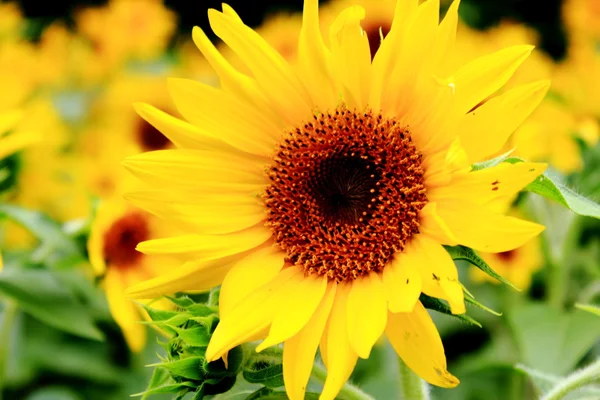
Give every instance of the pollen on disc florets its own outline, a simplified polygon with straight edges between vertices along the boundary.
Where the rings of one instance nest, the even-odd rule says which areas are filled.
[[[369,111],[360,113],[341,107],[331,112],[315,116],[313,120],[298,128],[284,139],[267,173],[271,182],[264,195],[268,213],[267,225],[271,227],[275,241],[287,254],[287,260],[291,263],[303,266],[307,274],[324,275],[339,282],[358,278],[372,271],[380,272],[395,253],[403,250],[405,244],[419,229],[419,212],[427,202],[426,191],[423,182],[422,157],[413,144],[408,129],[397,121]]]

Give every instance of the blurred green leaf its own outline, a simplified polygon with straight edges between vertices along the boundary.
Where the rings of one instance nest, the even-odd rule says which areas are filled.
[[[26,400],[82,400],[82,398],[75,392],[67,387],[58,387],[47,387],[36,391],[27,397]]]
[[[23,208],[11,205],[4,204],[0,206],[0,218],[8,218],[20,224],[33,234],[40,241],[40,245],[31,256],[32,261],[36,263],[43,264],[53,267],[69,267],[83,260],[83,255],[76,242],[63,231],[62,226],[45,215],[40,212],[27,210]]]
[[[472,249],[468,247],[457,245],[459,246],[444,246],[448,253],[449,253],[453,260],[463,260],[468,262],[481,270],[485,273],[497,280],[509,286],[518,291],[521,291],[507,280],[500,275],[495,271]]]
[[[61,275],[42,269],[6,269],[0,273],[0,292],[16,301],[21,309],[43,322],[56,328],[75,335],[95,340],[104,340],[103,335],[96,326],[89,310],[74,293],[67,280],[61,279]]]
[[[560,311],[545,304],[537,303],[531,303],[520,307],[512,309],[508,315],[508,321],[520,351],[522,362],[532,368],[554,374],[562,375],[572,370],[597,341],[600,336],[600,323],[595,315],[579,311],[569,313]]]

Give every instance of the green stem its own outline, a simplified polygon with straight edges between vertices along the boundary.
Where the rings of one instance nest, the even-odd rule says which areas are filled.
[[[430,400],[428,385],[407,366],[402,359],[398,358],[399,362],[400,386],[400,399],[405,400]]]
[[[565,378],[540,400],[562,400],[566,395],[575,390],[582,387],[597,381],[600,381],[600,358],[587,367]]]
[[[371,396],[364,392],[357,387],[348,382],[346,382],[342,388],[339,393],[339,398],[346,400],[376,400]],[[324,383],[326,379],[327,373],[324,367],[319,363],[315,363],[313,367],[312,377],[318,381]]]
[[[14,322],[18,312],[18,308],[16,303],[9,299],[5,299],[5,304],[0,324],[0,400],[1,400],[5,381],[5,373],[8,361],[8,354],[11,336],[12,335]]]

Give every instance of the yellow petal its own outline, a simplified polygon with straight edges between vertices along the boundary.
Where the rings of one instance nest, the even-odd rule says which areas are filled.
[[[415,373],[428,382],[434,385],[451,389],[459,384],[459,380],[448,372],[446,360],[442,342],[435,326],[429,315],[419,301],[412,313],[389,313],[388,324],[386,328],[386,333],[393,347],[400,357]]]
[[[350,108],[364,109],[368,100],[371,75],[371,62],[368,38],[360,26],[360,22],[365,16],[365,9],[359,6],[352,6],[341,12],[331,26],[331,40],[333,65],[333,72],[340,81],[344,90],[344,100]]]
[[[310,276],[304,277],[302,274],[297,276],[293,285],[290,285],[283,298],[277,305],[277,310],[268,336],[256,349],[256,351],[261,351],[266,348],[282,342],[293,336],[301,330],[308,322],[319,305],[327,287],[327,278],[320,276]]]
[[[428,202],[419,213],[420,225],[419,231],[429,237],[433,238],[442,244],[449,245],[454,245],[458,244],[457,239],[452,232],[444,220],[439,215],[437,209],[437,203],[433,202]]]
[[[134,107],[137,113],[145,120],[161,132],[172,142],[178,147],[184,148],[203,149],[219,149],[223,151],[240,152],[234,147],[232,147],[216,137],[186,122],[172,116],[150,105],[142,103],[135,103]]]
[[[120,327],[129,346],[132,351],[137,352],[142,350],[146,341],[146,330],[145,326],[139,323],[140,319],[140,315],[136,308],[135,304],[125,296],[125,286],[123,278],[118,268],[109,268],[104,278],[104,284],[109,308],[114,319]]]
[[[220,78],[221,85],[225,90],[242,98],[247,102],[256,104],[256,106],[266,111],[268,102],[260,90],[255,80],[236,70],[230,64],[217,49],[203,31],[199,27],[194,27],[192,31],[193,41]]]
[[[206,352],[206,359],[212,361],[219,359],[226,352],[238,345],[247,341],[266,328],[271,324],[277,308],[277,300],[281,299],[293,282],[293,278],[304,273],[301,267],[291,267],[283,270],[271,281],[262,286],[247,296],[244,300],[231,310],[227,318],[222,318],[214,332]]]
[[[501,150],[511,134],[516,130],[537,107],[544,98],[550,86],[550,82],[545,80],[517,87],[489,100],[463,117],[459,127],[461,141],[472,163],[479,161],[497,153]]]
[[[246,256],[238,261],[235,266],[227,274],[222,284],[219,299],[219,306],[220,314],[225,317],[248,295],[258,288],[275,278],[279,272],[283,268],[285,255],[278,247],[268,245],[263,248],[251,252]]]
[[[151,240],[140,243],[137,247],[138,251],[147,254],[186,254],[186,256],[195,257],[198,261],[217,259],[237,254],[257,247],[266,242],[271,236],[270,230],[261,224],[241,231],[223,235],[190,235]]]
[[[234,153],[208,150],[178,149],[176,150],[164,150],[148,152],[126,158],[122,165],[135,175],[146,182],[159,187],[164,185],[196,188],[207,186],[225,188],[234,184],[236,188],[247,188],[257,192],[261,191],[268,182],[264,170],[264,163],[253,159],[242,157]]]
[[[335,296],[337,284],[335,282],[331,282],[327,285],[327,289],[318,307],[304,328],[299,332],[284,343],[283,362],[283,369],[286,392],[291,400],[303,400],[305,396],[306,387],[310,377],[317,347],[321,339]]]
[[[439,216],[447,225],[460,244],[485,252],[502,252],[511,250],[521,246],[543,231],[545,226],[512,217],[492,213],[482,206],[463,200],[446,200],[437,202],[438,206],[437,211]]]
[[[383,40],[373,60],[373,77],[369,103],[374,110],[381,109],[381,101],[382,95],[387,89],[386,84],[389,76],[397,61],[397,51],[401,44],[401,40],[405,37],[406,21],[414,12],[417,8],[418,4],[418,0],[397,0],[392,25],[389,32]]]
[[[350,289],[350,285],[346,284],[340,284],[337,289],[335,298],[326,327],[326,333],[322,340],[321,349],[327,368],[328,372],[324,387],[320,399],[323,400],[333,400],[337,395],[342,387],[349,378],[353,370],[358,358],[349,341],[348,337],[347,314],[347,300]],[[323,346],[323,340],[327,341]]]
[[[268,157],[274,152],[281,130],[265,116],[253,108],[240,101],[236,96],[212,86],[191,80],[170,78],[169,83],[169,91],[179,111],[189,121],[214,137],[220,139],[231,146],[256,155]]]
[[[382,335],[387,321],[387,303],[383,284],[378,274],[373,272],[366,276],[357,279],[352,282],[347,304],[347,314],[348,336],[351,345],[358,356],[365,359],[369,357],[372,347]]]
[[[462,199],[483,205],[495,200],[500,197],[511,197],[515,195],[522,189],[538,177],[546,169],[547,165],[543,163],[518,163],[514,164],[506,163],[502,163],[494,167],[472,172],[458,173],[453,175],[451,183],[445,186],[430,189],[427,194],[429,199],[434,202],[445,199]]]
[[[308,93],[285,59],[279,54],[262,38],[253,30],[242,23],[237,19],[212,9],[208,11],[210,24],[214,32],[238,55],[251,71],[259,86],[269,100],[272,107],[279,111],[279,113],[288,123],[295,124],[310,115],[312,106]]]
[[[422,283],[421,276],[418,271],[419,266],[414,257],[411,253],[397,253],[393,258],[384,268],[382,276],[382,280],[384,285],[384,290],[388,303],[389,310],[392,312],[411,312],[413,309],[421,293]]]
[[[0,138],[6,133],[11,130],[22,120],[25,115],[22,110],[7,110],[0,112]]]
[[[29,146],[40,141],[41,137],[38,133],[22,132],[15,132],[0,139],[0,160]]]
[[[455,87],[455,99],[456,110],[459,115],[465,114],[482,101],[502,87],[512,76],[517,69],[527,58],[533,49],[533,46],[527,45],[519,45],[503,49],[492,54],[475,59],[459,69],[447,80]]]
[[[460,4],[460,0],[454,0],[447,11],[443,20],[440,24],[437,31],[435,43],[431,51],[429,63],[436,73],[437,76],[445,76],[448,72],[444,69],[451,63],[445,62],[452,57],[455,47],[455,43],[458,20],[458,9]]]
[[[130,193],[124,197],[133,204],[185,230],[196,232],[200,234],[216,235],[229,234],[250,228],[265,221],[267,217],[267,210],[262,201],[256,193],[228,193],[225,188],[222,193],[207,192],[201,193],[196,190],[150,191]]]
[[[415,235],[406,249],[405,252],[413,258],[422,277],[422,290],[425,294],[447,300],[454,314],[461,314],[466,312],[465,307],[463,289],[458,279],[458,273],[454,262],[448,253],[438,242],[423,235]]]
[[[221,259],[213,260],[191,261],[187,262],[181,266],[152,279],[142,282],[127,289],[126,293],[127,297],[137,299],[152,299],[166,295],[170,295],[182,291],[191,291],[195,292],[207,290],[216,286],[222,283],[228,271],[236,265],[236,262],[245,254],[241,254]]]
[[[318,0],[305,0],[304,5],[303,18],[298,47],[298,59],[299,73],[303,78],[315,106],[320,109],[331,109],[337,105],[337,96],[335,87],[333,74],[331,72],[331,54],[324,44],[320,29]]]

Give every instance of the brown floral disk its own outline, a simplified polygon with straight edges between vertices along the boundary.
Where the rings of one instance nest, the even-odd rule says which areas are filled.
[[[263,197],[268,210],[268,226],[272,229],[275,241],[287,255],[287,262],[303,266],[307,274],[324,275],[339,282],[356,279],[372,271],[380,272],[395,253],[403,250],[405,244],[419,229],[419,212],[427,202],[426,191],[423,182],[422,156],[413,145],[409,131],[397,121],[369,111],[360,113],[341,107],[332,112],[318,115],[310,122],[290,133],[280,145],[277,154],[267,172],[271,182]]]
[[[103,252],[106,263],[112,265],[122,268],[126,268],[136,264],[144,255],[136,250],[136,246],[140,243],[149,239],[150,233],[147,218],[141,213],[137,212],[128,214],[115,221],[104,234],[104,243]]]

